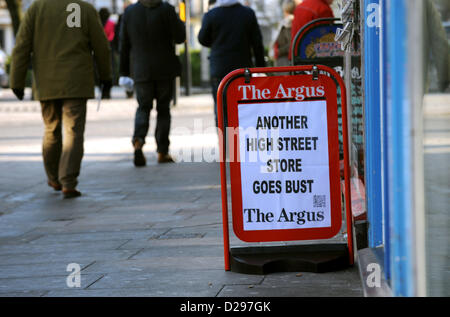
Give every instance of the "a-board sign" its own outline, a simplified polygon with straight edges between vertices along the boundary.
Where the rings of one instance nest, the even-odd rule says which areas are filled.
[[[316,77],[309,75],[255,77],[248,80],[243,76],[239,76],[227,82],[223,91],[228,117],[228,144],[230,156],[230,175],[233,227],[235,233],[241,240],[251,242],[327,239],[335,236],[341,228],[342,218],[339,166],[339,152],[336,83],[328,76],[319,73]]]

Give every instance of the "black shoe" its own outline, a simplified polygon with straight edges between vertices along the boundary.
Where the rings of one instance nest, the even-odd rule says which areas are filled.
[[[137,167],[141,167],[146,165],[146,160],[144,155],[142,151],[142,149],[136,149],[134,153],[134,165]]]
[[[68,199],[77,197],[81,196],[81,192],[80,192],[75,189],[63,189],[63,197],[64,199]]]

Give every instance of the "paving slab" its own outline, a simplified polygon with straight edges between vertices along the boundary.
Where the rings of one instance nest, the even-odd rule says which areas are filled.
[[[40,290],[40,291],[17,291],[10,292],[12,291],[1,292],[0,290],[0,297],[9,297],[13,298],[26,297],[26,298],[33,297],[41,297],[46,295],[50,291],[44,291]]]
[[[35,230],[32,233],[39,234],[37,233],[43,234],[34,242],[39,243],[47,243],[52,244],[60,242],[74,242],[93,241],[116,240],[143,239],[148,239],[155,238],[167,231],[167,228],[130,230],[129,229],[103,230],[94,229],[90,230],[85,230],[83,231],[76,228],[72,232],[69,228],[65,227],[56,229],[52,228],[44,230],[43,229]],[[46,230],[47,234],[44,234]]]
[[[138,249],[142,250],[147,249],[151,247],[175,247],[194,246],[192,247],[200,246],[214,248],[212,249],[222,248],[223,242],[221,239],[202,236],[201,238],[197,233],[192,234],[188,233],[187,234],[183,234],[184,238],[177,234],[175,239],[174,237],[166,238],[164,235],[157,239],[146,239],[148,240],[141,239],[137,240],[137,239],[130,240],[118,249],[128,249],[126,250]]]
[[[46,263],[56,262],[75,263],[100,260],[108,260],[112,261],[116,260],[127,259],[133,256],[137,252],[134,250],[106,250],[97,251],[77,249],[75,250],[62,250],[58,251],[50,250],[44,253],[32,253],[10,254],[0,255],[0,261],[1,265],[29,264]]]
[[[112,291],[108,289],[80,289],[76,289],[64,290],[56,290],[48,291],[44,293],[38,293],[29,295],[29,296],[52,297],[66,297],[70,298],[77,297],[121,297],[125,298],[134,297],[156,297],[154,292],[146,288],[133,288],[115,289]],[[204,292],[204,295],[198,295],[201,296],[208,296],[208,292]],[[2,296],[1,292],[0,296]]]
[[[39,292],[45,290],[47,291],[52,290],[62,290],[73,289],[67,286],[67,279],[68,275],[62,275],[58,276],[29,277],[21,278],[0,278],[0,293],[13,293],[25,291],[35,291]],[[100,274],[82,274],[80,282],[80,288],[84,288],[88,287],[92,284],[101,279],[104,276]]]
[[[171,272],[196,271],[203,270],[223,270],[223,258],[219,256],[191,257],[187,256],[173,256],[169,257],[161,257],[138,259],[132,259],[109,262],[110,261],[97,261],[87,267],[83,272],[90,273],[100,273],[104,274],[113,273],[148,273]]]
[[[0,274],[1,278],[7,279],[12,278],[28,278],[56,276],[68,275],[71,273],[66,271],[69,263],[66,261],[64,262],[58,262],[32,263],[22,264],[0,265]],[[82,261],[78,262],[82,271],[96,263],[97,262]]]
[[[89,287],[89,289],[109,289],[113,293],[114,289],[137,288],[145,288],[152,292],[153,296],[207,296],[209,297],[216,296],[225,285],[239,284],[250,285],[261,283],[263,277],[239,274],[235,274],[221,270],[184,270],[186,271],[170,272],[144,273],[137,272],[133,273],[111,273]]]
[[[247,288],[241,285],[227,285],[218,296],[222,297],[237,296],[241,296],[264,297],[268,296],[283,297],[356,297],[362,296],[360,281],[353,278],[354,274],[358,274],[357,268],[353,267],[346,270],[324,273],[295,272],[279,273],[275,273],[265,276],[264,280],[259,284],[251,285]]]
[[[131,240],[126,239],[124,240],[108,240],[86,241],[82,242],[74,241],[65,242],[61,240],[53,243],[43,243],[38,240],[26,244],[14,245],[0,245],[0,252],[1,256],[9,255],[30,254],[41,254],[48,253],[50,249],[52,252],[59,253],[64,252],[68,253],[74,250],[82,250],[86,252],[98,252],[104,250],[114,250],[118,249],[123,245]],[[1,266],[4,263],[0,263]]]
[[[190,245],[168,246],[164,245],[162,246],[152,246],[148,248],[142,250],[131,258],[134,259],[143,259],[148,258],[149,260],[156,257],[166,257],[171,255],[171,254],[182,257],[187,256],[198,257],[219,256],[223,255],[223,250],[216,245]]]

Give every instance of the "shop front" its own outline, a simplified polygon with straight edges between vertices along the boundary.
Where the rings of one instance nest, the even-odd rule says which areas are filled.
[[[449,44],[444,27],[450,9],[445,2],[426,0],[361,0],[361,27],[364,93],[365,177],[368,247],[358,251],[360,268],[367,295],[400,296],[449,296],[448,234],[449,216],[450,107],[449,80]],[[380,268],[382,283],[372,283],[376,265]]]

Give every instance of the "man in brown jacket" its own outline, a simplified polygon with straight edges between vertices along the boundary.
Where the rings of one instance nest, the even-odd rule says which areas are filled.
[[[48,179],[48,185],[56,190],[62,190],[64,199],[82,195],[76,189],[83,153],[84,131],[86,119],[86,107],[87,99],[95,97],[94,86],[94,60],[97,66],[102,85],[111,85],[110,49],[98,15],[94,7],[88,3],[78,0],[36,0],[28,9],[21,23],[17,36],[11,64],[10,85],[13,91],[19,99],[23,100],[26,74],[31,63],[33,71],[33,89],[35,97],[41,102],[42,114],[45,127],[45,133],[43,141],[43,160]],[[62,125],[64,125],[64,143],[62,136]]]

